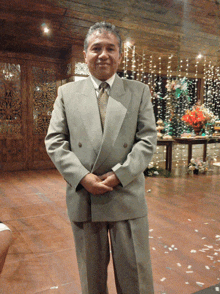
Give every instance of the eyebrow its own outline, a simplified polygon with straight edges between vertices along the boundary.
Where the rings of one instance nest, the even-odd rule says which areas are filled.
[[[102,43],[100,42],[96,42],[98,43],[94,43],[90,46],[92,47],[97,46],[102,46]],[[117,47],[116,46],[115,44],[107,44],[107,46],[113,47]]]

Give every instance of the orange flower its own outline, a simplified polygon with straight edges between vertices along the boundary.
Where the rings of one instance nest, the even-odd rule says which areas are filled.
[[[187,109],[184,116],[183,114],[182,120],[188,124],[188,125],[195,126],[193,125],[201,126],[205,123],[207,119],[206,118],[203,113],[200,109],[201,108],[197,107],[195,109],[194,107],[192,111],[188,110]]]

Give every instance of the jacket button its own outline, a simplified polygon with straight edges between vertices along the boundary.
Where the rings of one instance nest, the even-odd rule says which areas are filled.
[[[82,146],[82,143],[80,142],[79,141],[78,145],[81,149]]]
[[[123,147],[126,148],[127,148],[128,144],[126,143],[124,143]]]

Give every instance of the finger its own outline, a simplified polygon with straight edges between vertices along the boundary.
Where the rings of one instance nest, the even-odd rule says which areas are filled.
[[[113,190],[113,188],[111,186],[107,185],[102,182],[100,184],[100,190],[105,191],[103,192],[108,192]]]
[[[102,182],[102,184],[108,186],[109,180],[109,178],[105,178]]]
[[[108,177],[109,178],[106,178],[103,182],[102,180],[102,184],[104,184],[106,186],[110,187],[114,187],[114,181]]]
[[[106,176],[108,175],[104,174],[100,176],[99,175],[99,179],[103,180],[102,181],[106,179],[108,177]]]
[[[105,183],[106,181],[107,180],[100,182],[100,186],[102,186],[102,188],[108,190],[108,191],[113,189],[112,188],[112,187],[108,185]]]
[[[112,175],[112,172],[108,172],[104,174],[99,177],[100,179],[104,180],[108,177]]]

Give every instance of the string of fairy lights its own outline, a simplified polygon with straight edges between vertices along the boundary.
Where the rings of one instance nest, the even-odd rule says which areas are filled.
[[[203,75],[202,79],[203,91],[203,100],[204,106],[208,108],[216,117],[220,118],[220,68],[213,65],[211,61],[207,61],[207,57],[197,56],[195,61],[194,78],[190,78],[189,69],[189,64],[193,62],[188,58],[184,59],[180,59],[177,66],[173,61],[174,55],[172,54],[167,56],[163,55],[155,57],[153,54],[149,55],[144,51],[141,54],[137,52],[137,48],[128,43],[124,43],[123,77],[123,78],[137,80],[142,82],[148,85],[150,89],[152,97],[152,103],[155,110],[156,121],[163,120],[167,123],[169,129],[170,112],[167,106],[167,102],[165,98],[167,94],[166,83],[171,82],[174,80],[180,80],[184,78],[187,82],[187,92],[190,99],[179,99],[180,107],[177,108],[177,115],[180,117],[184,115],[186,109],[191,109],[197,102],[198,98],[198,83],[201,77],[198,73],[199,71],[199,67],[203,67]],[[175,148],[175,153],[176,165],[178,166],[180,160],[187,161],[187,152],[185,144],[180,146],[176,145]],[[181,132],[186,132],[187,127],[183,122],[177,126],[177,135],[181,135]],[[159,165],[160,160],[159,155],[159,151],[156,154],[156,166]],[[163,75],[162,72],[162,65],[166,67],[166,74],[163,69]],[[215,145],[210,148],[215,149]],[[213,156],[217,156],[215,151]],[[207,151],[211,151],[209,147]]]
[[[147,60],[145,51],[141,54],[137,53],[136,47],[124,42],[123,77],[141,81],[149,85],[153,99],[153,104],[156,105],[155,100],[161,98],[166,94],[162,89],[162,83],[163,77],[167,80],[173,80],[180,79],[184,77],[189,79],[189,59],[180,59],[177,70],[172,63],[173,55],[165,56],[164,55],[156,58],[151,54]],[[220,101],[219,97],[220,91],[220,68],[213,65],[210,60],[208,63],[206,57],[204,57],[203,68],[203,99],[206,106],[219,117],[220,111]],[[194,77],[192,80],[192,84],[189,84],[188,90],[191,102],[191,106],[197,102],[198,90],[198,83],[199,79],[198,74],[198,69],[200,62],[199,57],[195,62],[195,68]],[[162,110],[159,102],[157,108],[156,119],[160,119]],[[162,76],[162,67],[165,63],[167,64],[166,77]],[[178,74],[174,77],[174,72]],[[129,72],[129,67],[132,70]]]

